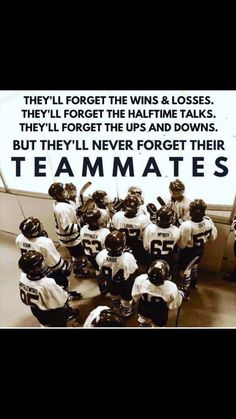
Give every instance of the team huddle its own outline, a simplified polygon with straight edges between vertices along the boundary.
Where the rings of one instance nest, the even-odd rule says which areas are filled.
[[[83,279],[95,277],[99,291],[110,299],[110,306],[98,306],[88,315],[83,327],[120,327],[125,325],[125,320],[133,315],[136,306],[138,314],[137,327],[163,327],[167,324],[169,309],[179,308],[184,300],[189,298],[191,289],[196,288],[198,279],[198,265],[203,256],[205,243],[216,239],[217,231],[213,222],[205,213],[207,206],[202,199],[189,200],[185,195],[185,186],[178,178],[169,184],[170,198],[166,203],[158,196],[159,209],[152,203],[145,204],[141,188],[132,186],[128,189],[127,196],[123,200],[116,198],[111,202],[106,192],[101,190],[95,191],[86,201],[82,193],[77,197],[77,188],[72,184],[53,183],[50,187],[48,193],[54,199],[53,207],[56,231],[60,245],[68,250],[72,262],[63,259],[44,229],[39,219],[31,216],[20,223],[20,233],[15,241],[22,255],[19,261],[19,267],[22,271],[19,284],[21,301],[30,307],[32,313],[43,327],[66,327],[69,320],[74,319],[79,323],[79,309],[72,308],[69,301],[82,298],[81,294],[75,291],[70,291],[70,275]],[[84,189],[92,184],[88,182]]]

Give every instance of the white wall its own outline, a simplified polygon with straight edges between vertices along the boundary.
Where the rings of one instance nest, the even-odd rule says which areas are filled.
[[[54,241],[58,241],[55,231],[54,218],[52,208],[53,199],[44,199],[31,197],[21,196],[14,195],[1,192],[0,195],[0,230],[16,234],[20,234],[19,226],[20,222],[25,218],[32,216],[39,218],[43,224],[44,228],[48,233],[49,237]]]

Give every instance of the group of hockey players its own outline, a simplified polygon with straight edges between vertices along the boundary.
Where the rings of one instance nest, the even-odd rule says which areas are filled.
[[[132,186],[128,189],[127,196],[123,200],[116,198],[111,203],[106,192],[101,190],[95,191],[86,201],[82,193],[78,198],[76,186],[72,184],[53,183],[50,187],[48,193],[54,199],[53,208],[56,230],[60,245],[66,248],[71,261],[64,260],[45,231],[39,219],[31,216],[20,223],[21,232],[15,241],[22,255],[19,261],[19,267],[22,272],[19,285],[21,300],[30,307],[32,313],[43,327],[66,327],[69,320],[74,318],[80,323],[79,312],[70,305],[70,301],[82,298],[81,294],[75,291],[70,291],[70,275],[83,279],[95,277],[100,293],[108,296],[109,306],[98,306],[88,315],[83,327],[120,327],[125,325],[125,320],[133,314],[136,306],[138,315],[138,327],[163,327],[167,324],[169,309],[178,309],[184,300],[189,298],[190,290],[197,287],[199,263],[203,255],[205,243],[216,239],[217,231],[213,222],[205,213],[207,206],[202,199],[189,200],[185,195],[185,186],[178,178],[169,184],[170,198],[166,203],[159,197],[158,201],[161,205],[159,209],[152,203],[145,205],[141,188]]]

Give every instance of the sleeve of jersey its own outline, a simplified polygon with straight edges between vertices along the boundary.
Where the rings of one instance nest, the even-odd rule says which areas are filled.
[[[99,252],[96,257],[96,261],[99,267],[99,269],[101,269],[103,265],[105,258],[104,254],[104,250],[103,250]]]
[[[217,237],[217,230],[212,220],[211,219],[212,226],[212,230],[211,234],[209,238],[210,241],[214,241]]]
[[[180,227],[180,237],[177,244],[179,248],[184,249],[187,245],[187,243],[191,234],[191,231],[190,226],[188,226],[187,222],[183,222],[181,226]]]
[[[182,304],[182,300],[183,300],[182,296],[176,286],[176,289],[172,291],[171,295],[170,300],[167,304],[168,305],[169,309],[176,309]]]
[[[105,240],[108,234],[110,234],[110,230],[106,228],[103,229],[102,242],[102,246],[105,246]]]
[[[133,274],[138,268],[138,266],[135,259],[133,255],[127,252],[128,253],[124,253],[125,258],[124,259],[125,263],[124,270],[124,279],[127,280],[131,274]]]
[[[142,229],[143,234],[147,226],[152,224],[151,220],[145,215],[144,216],[143,214],[142,219],[141,225]]]
[[[47,262],[50,268],[55,268],[58,264],[59,260],[60,262],[61,257],[60,255],[56,249],[51,239],[48,239],[47,242]]]
[[[151,226],[146,226],[148,227],[144,230],[143,239],[143,246],[145,250],[149,250],[150,235],[151,231]]]
[[[137,303],[141,297],[141,295],[139,283],[139,278],[138,276],[135,280],[132,290],[131,294],[134,301]]]
[[[96,316],[97,318],[101,312],[101,311],[109,309],[109,307],[107,306],[100,306],[91,311],[84,324],[83,327],[92,327],[92,323],[95,318],[96,320]]]
[[[174,232],[175,236],[173,237],[175,237],[174,242],[175,246],[177,244],[180,238],[180,231],[178,227],[177,226],[175,230],[174,228],[175,234]]]
[[[71,220],[70,216],[69,211],[64,211],[64,212],[60,214],[60,221],[61,227],[62,227],[64,231],[68,232],[69,234],[73,234],[79,232],[80,230],[80,228],[78,224],[74,223],[71,222]]]
[[[112,219],[112,223],[111,224],[113,228],[119,229],[119,219],[120,215],[119,212],[115,214],[114,215]]]
[[[47,284],[47,286],[43,288],[44,289],[40,292],[43,305],[48,309],[54,309],[64,307],[65,304],[68,298],[68,295],[66,291],[65,291],[58,285],[56,283],[53,278],[46,278],[48,279]]]

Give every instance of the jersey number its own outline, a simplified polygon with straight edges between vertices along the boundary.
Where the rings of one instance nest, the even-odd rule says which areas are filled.
[[[91,241],[87,239],[83,239],[82,241],[84,249],[91,255],[96,254],[102,250],[102,247],[100,242],[96,240],[93,240]]]
[[[166,255],[173,251],[174,240],[164,240],[163,241],[159,240],[153,240],[151,243],[151,255],[155,256]]]
[[[111,281],[111,280],[117,283],[119,283],[123,281],[124,279],[124,273],[123,269],[119,269],[116,274],[112,277],[112,269],[109,267],[103,266],[101,269],[102,274]]]
[[[139,228],[121,228],[120,230],[121,232],[125,232],[126,236],[129,237],[140,237],[140,235],[141,233]]]
[[[194,245],[198,246],[202,246],[207,242],[211,235],[212,229],[208,229],[210,230],[193,235],[193,239]]]
[[[22,289],[20,289],[20,296],[23,303],[29,306],[33,306],[37,305],[31,300],[39,300],[39,296],[37,295],[26,292]]]
[[[142,295],[142,300],[153,304],[159,303],[161,303],[159,302],[164,300],[160,297],[153,296],[149,294],[146,293]]]

